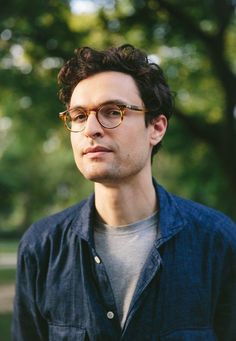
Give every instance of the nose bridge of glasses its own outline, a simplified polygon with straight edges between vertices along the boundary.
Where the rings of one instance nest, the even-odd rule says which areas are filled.
[[[92,114],[93,114],[97,117],[99,109],[100,108],[89,108],[85,110],[87,117],[87,118]]]
[[[85,124],[85,129],[87,130],[93,129],[98,129],[98,126],[101,127],[101,125],[98,118],[98,109],[94,108],[90,108],[92,109],[87,109],[86,112],[87,118]],[[94,127],[96,126],[96,128]],[[94,125],[95,123],[95,126]]]

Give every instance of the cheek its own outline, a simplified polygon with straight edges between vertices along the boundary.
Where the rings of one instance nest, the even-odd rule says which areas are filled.
[[[73,150],[78,152],[80,148],[81,143],[79,137],[76,133],[71,133],[70,139],[72,148]]]
[[[72,147],[73,148],[74,148],[75,142],[76,139],[74,134],[70,133],[70,140]]]
[[[118,153],[124,162],[124,164],[128,166],[130,161],[131,162],[138,162],[138,163],[148,159],[148,158],[150,154],[151,147],[150,143],[146,134],[127,134],[124,138],[123,140],[119,141],[119,153]]]
[[[80,152],[80,148],[79,145],[80,145],[77,137],[73,134],[73,136],[71,133],[71,139],[70,137],[71,143],[71,144],[74,156],[75,161],[79,161]]]

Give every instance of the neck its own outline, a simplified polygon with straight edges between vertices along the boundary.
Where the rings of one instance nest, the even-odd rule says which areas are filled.
[[[110,185],[106,185],[99,183],[95,183],[95,204],[98,214],[103,221],[111,226],[115,226],[126,225],[148,217],[158,209],[155,189],[152,182],[152,178],[151,176],[144,179],[134,180],[128,183],[121,183]]]

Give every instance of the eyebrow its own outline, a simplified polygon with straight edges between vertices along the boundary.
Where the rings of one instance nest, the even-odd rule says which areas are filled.
[[[113,99],[109,100],[102,102],[98,105],[94,107],[85,107],[80,105],[72,107],[69,107],[69,110],[73,110],[79,108],[86,110],[87,109],[95,109],[107,104],[112,104],[127,105],[128,103],[119,99]]]

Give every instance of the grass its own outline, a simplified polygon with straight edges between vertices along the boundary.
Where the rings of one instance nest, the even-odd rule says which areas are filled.
[[[10,333],[11,325],[12,314],[10,312],[8,313],[0,313],[0,340],[5,341],[10,341],[11,339]],[[1,289],[1,285],[5,285],[14,283],[15,281],[15,277],[16,269],[12,268],[7,268],[5,269],[0,269],[0,291]]]
[[[5,241],[0,241],[0,253],[16,253],[17,251],[19,241],[17,240],[3,240]]]
[[[0,313],[0,340],[5,341],[10,341],[11,339],[10,333],[11,325],[12,314],[10,312],[8,313]],[[8,268],[0,267],[0,291],[2,285],[9,285],[14,283],[15,282],[15,278],[16,270],[14,267]],[[17,251],[18,244],[18,240],[1,240],[0,243],[0,254],[3,253],[16,253]]]
[[[15,282],[16,269],[14,268],[0,268],[0,285],[2,285],[11,284]]]
[[[0,285],[10,284],[15,282],[15,278],[16,270],[14,267],[4,268],[6,267],[0,267]],[[13,241],[5,240],[1,240],[0,243],[0,254],[7,253],[15,253],[17,252],[18,242],[17,240],[11,240]]]
[[[8,314],[0,314],[0,325],[1,337],[0,339],[3,341],[10,341],[11,339],[10,335],[11,323],[12,316],[9,312]]]
[[[0,313],[0,340],[5,341],[11,341],[10,331],[11,329],[11,324],[12,316],[11,312],[7,313]],[[1,285],[10,284],[14,283],[15,279],[15,269],[0,269],[0,291],[1,289]]]

